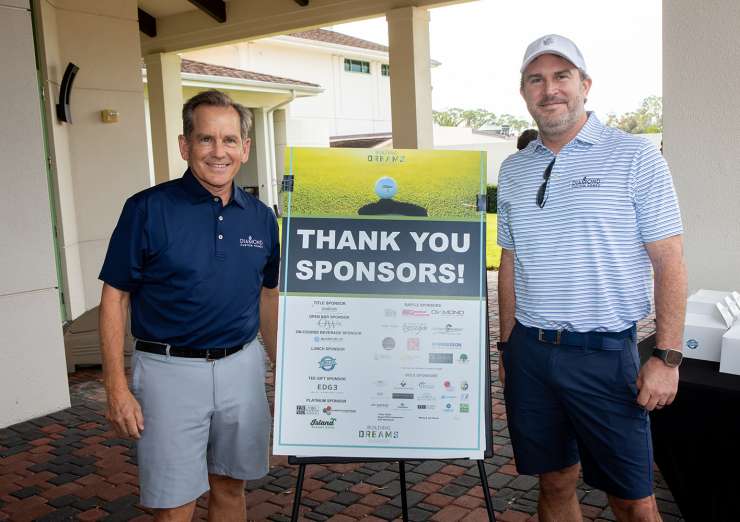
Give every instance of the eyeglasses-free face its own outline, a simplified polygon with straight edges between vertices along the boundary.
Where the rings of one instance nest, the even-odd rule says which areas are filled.
[[[553,167],[555,163],[556,159],[553,159],[546,168],[543,174],[543,182],[538,189],[536,202],[540,208],[544,208],[547,200],[547,188]]]

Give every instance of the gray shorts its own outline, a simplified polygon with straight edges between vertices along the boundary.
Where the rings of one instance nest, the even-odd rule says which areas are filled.
[[[132,389],[143,410],[144,430],[138,444],[138,462],[141,505],[152,508],[167,508],[178,507],[196,499],[209,489],[208,473],[244,480],[262,478],[269,470],[268,448],[271,419],[265,391],[265,351],[256,339],[234,355],[213,361],[159,355],[136,351],[133,355]]]

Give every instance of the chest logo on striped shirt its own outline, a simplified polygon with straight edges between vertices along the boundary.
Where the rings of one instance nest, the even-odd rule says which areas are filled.
[[[239,242],[241,247],[256,248],[260,248],[260,249],[264,248],[264,241],[255,239],[249,234],[248,239],[240,238]]]
[[[571,181],[571,189],[590,189],[599,188],[601,183],[601,178],[585,176],[579,179]]]

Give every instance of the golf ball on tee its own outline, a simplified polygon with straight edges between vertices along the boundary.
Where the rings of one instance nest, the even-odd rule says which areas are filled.
[[[375,191],[378,197],[382,199],[389,199],[396,195],[398,189],[396,181],[393,178],[386,176],[379,178],[376,182],[375,187]]]

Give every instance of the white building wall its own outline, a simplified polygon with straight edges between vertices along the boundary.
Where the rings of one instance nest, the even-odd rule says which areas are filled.
[[[5,130],[0,145],[0,156],[6,159],[0,169],[0,248],[0,354],[0,428],[70,406],[62,339],[60,308],[54,257],[50,202],[48,185],[40,100],[35,62],[32,23],[28,1],[14,0],[0,0],[0,70],[8,72],[0,83],[0,118]]]
[[[41,69],[53,162],[55,195],[58,199],[63,275],[68,318],[72,320],[99,303],[101,283],[97,279],[109,239],[126,197],[149,186],[150,175],[148,158],[137,11],[135,0],[102,3],[91,0],[34,0],[39,20],[39,44],[43,50]],[[71,100],[72,123],[58,123],[54,109],[63,72],[69,61],[81,68],[73,85]],[[108,124],[101,122],[100,113],[105,108],[119,111],[119,123]]]
[[[261,40],[183,53],[183,58],[299,80],[320,85],[325,91],[315,96],[296,99],[287,107],[287,139],[290,146],[328,146],[330,136],[380,132],[391,132],[389,78],[381,76],[380,64],[385,62],[355,54],[345,56],[371,62],[371,74],[344,72],[344,54],[333,51],[288,44],[272,39]]]
[[[700,288],[740,290],[740,175],[740,146],[736,143],[740,132],[740,105],[737,100],[740,87],[740,3],[735,0],[715,0],[700,3],[690,0],[663,1],[663,46],[664,152],[672,170],[684,218],[686,254],[690,291]]]

